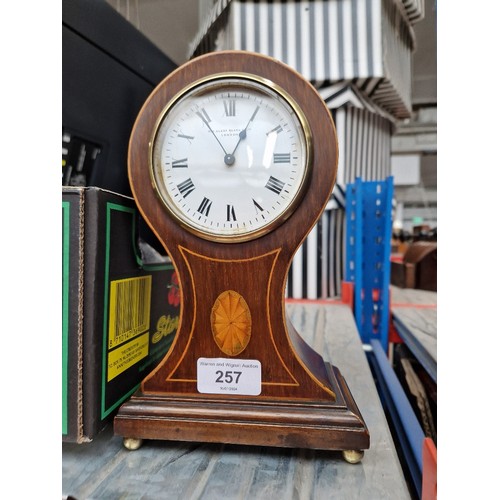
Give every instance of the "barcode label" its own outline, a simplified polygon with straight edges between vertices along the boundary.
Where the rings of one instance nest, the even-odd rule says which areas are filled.
[[[150,323],[151,292],[152,284],[152,276],[147,276],[111,281],[110,286],[108,348],[111,349],[125,342],[149,329]]]

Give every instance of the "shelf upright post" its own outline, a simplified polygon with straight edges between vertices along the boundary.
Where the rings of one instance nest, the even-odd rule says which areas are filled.
[[[345,280],[354,283],[354,315],[363,343],[368,344],[373,340],[379,340],[387,352],[388,346],[389,314],[390,258],[392,223],[393,177],[389,176],[385,181],[363,181],[358,177],[355,182],[347,185],[346,200],[346,259]]]

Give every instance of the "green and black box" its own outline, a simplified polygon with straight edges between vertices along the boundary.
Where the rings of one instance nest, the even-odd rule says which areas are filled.
[[[63,187],[62,194],[62,435],[63,441],[82,443],[90,441],[110,422],[120,405],[132,395],[146,375],[155,368],[170,348],[178,326],[180,307],[179,291],[176,273],[168,258],[160,255],[155,259],[144,259],[138,236],[138,211],[133,198],[95,187]]]

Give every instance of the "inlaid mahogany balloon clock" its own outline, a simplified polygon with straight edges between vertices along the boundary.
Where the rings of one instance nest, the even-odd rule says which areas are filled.
[[[143,438],[344,450],[346,459],[358,461],[369,446],[369,432],[340,372],[306,344],[286,317],[284,295],[287,273],[294,254],[321,215],[334,186],[338,157],[336,131],[329,111],[311,84],[289,67],[269,57],[249,52],[227,51],[203,55],[181,66],[158,85],[141,109],[131,135],[129,149],[129,179],[140,212],[169,253],[178,272],[182,297],[180,323],[172,348],[131,399],[121,407],[114,421],[114,429],[128,447],[138,446]]]

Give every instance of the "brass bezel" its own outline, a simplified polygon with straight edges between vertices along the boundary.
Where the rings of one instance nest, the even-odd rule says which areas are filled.
[[[195,81],[182,89],[166,104],[156,121],[149,144],[148,161],[150,175],[155,192],[168,212],[178,224],[191,233],[206,240],[224,243],[236,243],[248,241],[258,238],[272,231],[279,226],[292,215],[302,199],[310,179],[313,155],[311,128],[303,111],[290,94],[278,85],[263,77],[253,74],[242,72],[224,72],[213,74]],[[159,130],[169,111],[183,98],[197,89],[212,82],[216,85],[223,86],[224,82],[229,80],[234,83],[236,79],[241,87],[257,88],[245,82],[253,82],[267,89],[281,98],[289,105],[297,117],[304,136],[305,148],[305,160],[304,173],[298,190],[283,213],[260,228],[242,233],[230,234],[215,234],[214,232],[206,231],[195,225],[171,202],[171,196],[164,186],[164,182],[159,182],[157,175],[162,176],[162,169],[155,169],[153,156]]]

